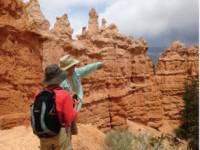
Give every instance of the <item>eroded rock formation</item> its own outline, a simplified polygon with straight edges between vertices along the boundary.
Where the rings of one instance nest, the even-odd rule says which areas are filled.
[[[82,123],[92,123],[104,131],[108,131],[112,128],[127,127],[127,119],[138,122],[157,129],[161,129],[167,123],[171,125],[178,125],[180,118],[180,111],[183,106],[181,98],[185,82],[198,74],[198,46],[187,47],[179,42],[175,42],[168,48],[165,51],[159,59],[158,65],[154,67],[151,60],[147,54],[148,46],[144,39],[135,40],[120,33],[116,24],[106,25],[106,20],[103,18],[101,27],[99,27],[98,20],[98,15],[93,8],[89,13],[89,26],[83,28],[82,34],[77,36],[77,40],[72,39],[72,30],[66,14],[58,18],[53,28],[49,31],[49,24],[42,14],[37,1],[33,0],[26,5],[16,0],[14,1],[1,1],[0,5],[3,12],[0,17],[0,30],[1,66],[0,70],[1,86],[0,91],[2,103],[0,105],[0,128],[10,127],[16,125],[16,122],[25,117],[28,111],[31,97],[36,88],[38,88],[42,75],[42,68],[51,63],[58,63],[61,56],[67,53],[73,55],[81,61],[80,66],[98,61],[104,61],[104,67],[82,80],[84,88],[84,104],[82,110],[79,114],[78,120]],[[14,122],[10,121],[4,116],[9,114],[15,117]],[[17,19],[11,12],[19,11]],[[13,7],[7,7],[13,4]]]
[[[98,15],[95,9],[92,8],[89,13],[89,18],[88,27],[87,34],[89,35],[93,35],[99,32],[98,19]]]
[[[44,30],[44,31],[48,31],[50,26],[49,22],[46,20],[42,12],[41,11],[40,6],[38,0],[30,0],[28,4],[26,6],[26,11],[28,19],[28,27],[29,29],[34,31],[36,32],[40,32]]]
[[[168,120],[170,125],[171,124],[179,124],[180,122],[180,111],[183,107],[184,106],[182,98],[185,82],[192,79],[193,77],[197,77],[198,75],[198,47],[196,46],[187,47],[182,43],[178,41],[176,41],[168,48],[166,49],[159,59],[158,64],[156,70],[156,81],[159,89],[161,93],[161,97],[160,99],[162,104],[163,110],[163,120]]]
[[[36,89],[40,84],[42,73],[42,36],[25,29],[27,29],[27,17],[25,9],[25,5],[21,2],[17,0],[13,1],[0,1],[0,39],[0,96],[0,128],[9,127],[15,125],[25,123],[23,122],[27,120],[29,108],[33,94]]]
[[[71,41],[72,37],[73,29],[71,28],[70,23],[68,19],[67,13],[66,15],[65,13],[62,17],[58,17],[56,18],[57,20],[55,24],[54,23],[54,27],[51,31],[53,34],[59,37],[59,39],[70,39]]]

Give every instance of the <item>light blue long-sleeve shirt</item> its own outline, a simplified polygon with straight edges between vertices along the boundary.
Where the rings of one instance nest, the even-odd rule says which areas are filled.
[[[62,88],[68,90],[70,92],[75,92],[77,95],[80,101],[80,102],[77,107],[77,109],[78,113],[81,109],[83,101],[83,90],[81,80],[81,78],[86,76],[90,74],[92,72],[96,70],[101,66],[102,66],[103,63],[101,62],[95,62],[97,63],[89,64],[79,68],[75,68],[75,70],[72,75],[74,90],[72,88],[68,79],[64,80],[60,85]]]

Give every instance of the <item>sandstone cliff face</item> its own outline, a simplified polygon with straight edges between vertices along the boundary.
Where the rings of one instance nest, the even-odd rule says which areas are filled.
[[[74,56],[81,60],[81,65],[94,62],[100,60],[104,62],[104,67],[100,70],[88,77],[83,79],[85,96],[83,109],[79,116],[79,121],[83,123],[93,123],[103,130],[106,131],[111,128],[126,127],[126,119],[136,121],[160,130],[167,124],[178,126],[180,119],[180,112],[183,106],[183,102],[181,97],[183,93],[184,82],[191,78],[191,76],[196,76],[198,72],[198,47],[193,46],[192,48],[185,47],[183,52],[180,47],[181,43],[175,42],[168,48],[160,58],[158,64],[154,69],[152,62],[147,54],[148,47],[146,43],[142,38],[137,41],[123,35],[117,29],[116,25],[112,24],[106,27],[106,20],[103,18],[101,28],[98,24],[98,14],[92,9],[89,13],[89,26],[83,30],[82,34],[78,36],[78,40],[73,42],[72,43],[72,48],[68,47],[63,50]],[[177,70],[175,67],[179,68],[180,72],[179,71],[180,76],[176,76],[172,71]],[[185,62],[185,66],[181,63],[176,62],[180,59]],[[163,66],[163,61],[168,65]],[[179,54],[181,58],[176,58]],[[172,76],[168,77],[171,72]],[[166,92],[169,91],[173,91],[175,88],[174,92]],[[89,27],[94,26],[94,28]]]
[[[28,25],[27,28],[30,30],[37,32],[44,31],[42,30],[47,31],[49,30],[49,26],[50,26],[48,21],[45,18],[40,9],[40,6],[38,0],[30,0],[28,4],[26,5],[26,9]]]
[[[0,82],[0,128],[9,127],[14,125],[23,123],[26,119],[28,115],[29,107],[31,100],[33,97],[34,92],[39,85],[41,81],[42,71],[42,51],[41,46],[42,40],[41,36],[25,29],[27,25],[25,7],[21,1],[15,0],[16,1],[0,1],[0,13],[1,11],[0,20]]]
[[[47,64],[57,63],[59,62],[59,58],[65,54],[64,49],[66,47],[71,47],[72,37],[73,30],[71,27],[66,14],[65,13],[62,17],[58,17],[54,26],[50,31],[45,33],[47,39],[46,40],[43,44],[43,69]]]
[[[8,25],[14,26],[21,29],[25,28],[26,22],[24,18],[25,16],[24,10],[25,12],[25,7],[21,1],[22,0],[10,0],[4,1],[6,0],[1,0],[0,3],[0,21],[1,19],[0,24],[1,26],[4,25],[10,26]]]
[[[184,86],[185,82],[195,77],[197,77],[198,73],[198,47],[196,46],[187,47],[182,43],[178,41],[176,41],[168,48],[164,52],[159,59],[158,64],[156,70],[156,81],[160,90],[162,94],[161,100],[163,109],[163,118],[164,120],[168,120],[170,124],[179,124],[180,118],[180,111],[183,107],[182,94],[183,96]]]
[[[101,31],[96,31],[96,34],[88,35],[91,31],[90,27],[86,31],[86,35],[83,34],[77,37],[79,38],[78,42],[81,48],[75,46],[71,54],[76,53],[73,51],[83,51],[82,53],[87,55],[89,57],[80,56],[81,62],[93,62],[100,60],[104,62],[104,66],[103,69],[98,71],[90,77],[83,79],[85,95],[85,106],[79,116],[80,122],[91,122],[106,131],[111,128],[126,127],[126,119],[132,120],[155,127],[161,126],[162,114],[160,114],[161,108],[160,109],[161,103],[159,100],[159,92],[154,88],[153,77],[153,66],[151,61],[147,54],[148,47],[146,43],[142,38],[137,41],[133,41],[132,39],[121,34],[117,29],[116,25],[112,24],[106,27],[106,20],[103,18],[102,23]],[[97,21],[98,17],[90,15],[90,20],[94,21],[89,23],[98,26]],[[94,13],[94,9],[88,14]],[[83,117],[88,116],[90,117]]]
[[[106,20],[102,18],[102,23],[100,28],[98,22],[98,15],[93,8],[89,13],[89,26],[82,29],[82,34],[77,36],[77,40],[72,40],[72,34],[73,30],[70,25],[67,15],[58,18],[53,28],[49,31],[49,24],[43,15],[36,0],[32,0],[26,5],[16,0],[14,1],[2,1],[0,7],[4,12],[0,17],[0,30],[1,66],[0,70],[1,86],[0,91],[2,103],[0,105],[0,128],[15,126],[18,121],[22,122],[27,116],[31,96],[40,83],[42,75],[42,68],[51,63],[58,63],[60,57],[67,53],[73,55],[81,61],[80,66],[99,61],[105,62],[103,68],[82,79],[84,90],[84,104],[82,110],[79,114],[78,121],[82,123],[92,123],[102,130],[107,131],[113,128],[125,128],[127,125],[127,119],[138,122],[157,129],[161,129],[166,123],[176,125],[180,119],[180,111],[183,106],[181,98],[185,82],[198,74],[198,47],[193,46],[189,48],[178,42],[173,43],[162,55],[159,60],[158,65],[154,67],[151,60],[147,54],[148,45],[143,38],[135,40],[120,33],[115,24],[106,25]],[[11,13],[19,10],[18,18]],[[13,117],[5,120],[8,114]],[[13,94],[10,94],[10,88]],[[12,5],[14,7],[7,7]]]

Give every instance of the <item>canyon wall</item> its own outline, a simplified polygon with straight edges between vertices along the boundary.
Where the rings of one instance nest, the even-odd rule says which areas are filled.
[[[180,112],[183,106],[182,96],[185,82],[198,75],[198,46],[187,47],[178,41],[173,43],[170,47],[166,49],[159,59],[158,63],[155,67],[147,54],[148,46],[143,38],[135,40],[120,33],[115,23],[107,26],[105,19],[102,19],[100,27],[98,21],[98,15],[93,8],[89,13],[88,27],[83,27],[82,32],[75,41],[72,37],[73,30],[69,22],[66,14],[58,18],[53,28],[49,30],[49,24],[40,10],[37,0],[31,0],[27,5],[23,4],[19,1],[2,1],[0,7],[5,13],[1,15],[0,20],[1,30],[0,40],[1,56],[1,86],[0,91],[1,95],[0,114],[0,128],[5,128],[17,125],[16,121],[23,123],[20,119],[23,118],[21,114],[27,117],[31,97],[34,93],[35,89],[39,87],[42,76],[42,68],[51,63],[58,63],[60,57],[66,54],[71,54],[80,60],[80,66],[99,61],[105,62],[103,68],[82,79],[84,90],[84,104],[82,110],[79,114],[78,121],[82,123],[91,123],[95,125],[103,131],[107,131],[113,128],[125,128],[127,119],[150,126],[154,128],[162,130],[165,125],[177,126],[180,122]],[[19,116],[17,119],[7,119],[6,115],[15,116]],[[19,11],[17,18],[11,15],[14,11]],[[10,121],[15,120],[15,122]]]
[[[41,34],[39,34],[39,27],[37,32],[30,28],[33,23],[29,24],[29,17],[26,10],[29,5],[25,6],[21,1],[17,0],[7,0],[5,1],[0,1],[0,65],[0,124],[0,128],[3,128],[15,126],[19,124],[22,124],[28,121],[29,115],[28,113],[30,104],[34,93],[39,86],[42,78],[42,44],[44,40]]]
[[[199,68],[198,64],[199,62],[198,51],[199,53],[198,48],[197,46],[193,46],[187,47],[182,43],[180,41],[176,41],[170,46],[164,52],[160,57],[158,63],[156,67],[156,81],[158,88],[160,91],[162,96],[160,100],[161,100],[163,111],[163,120],[168,121],[169,124],[179,124],[181,118],[180,109],[181,111],[184,105],[182,98],[182,97],[184,90],[185,83],[193,78],[198,76]]]

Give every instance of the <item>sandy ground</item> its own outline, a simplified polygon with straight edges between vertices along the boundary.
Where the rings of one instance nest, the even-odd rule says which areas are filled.
[[[32,131],[31,127],[20,126],[7,130],[0,130],[0,150],[39,150],[39,140],[32,132]],[[73,144],[74,150],[102,150],[102,146],[104,137],[104,134],[97,129],[93,127],[90,125],[79,125],[79,132],[78,136],[73,136]]]
[[[0,150],[38,150],[39,142],[38,138],[32,134],[32,130],[29,126],[28,128],[23,126],[19,126],[8,130],[1,130],[0,133]]]
[[[21,126],[6,130],[0,130],[0,150],[39,150],[39,140],[32,132],[32,128],[30,127]],[[95,127],[91,125],[88,125],[78,124],[79,133],[77,136],[73,136],[72,139],[73,146],[74,150],[103,150],[104,148],[104,144],[105,134],[103,133]],[[152,128],[136,123],[128,121],[129,131],[133,133],[135,135],[142,134],[146,134],[146,133],[153,136],[161,136],[162,133]],[[176,150],[186,150],[186,144],[184,143],[180,145],[180,147]],[[169,148],[166,150],[170,150],[172,149],[168,147],[169,143],[167,140],[164,145]]]
[[[148,127],[144,125],[137,123],[129,121],[127,121],[129,131],[135,135],[142,134],[147,134],[156,136],[160,136],[161,134],[161,132],[157,131],[157,130],[150,127]]]

